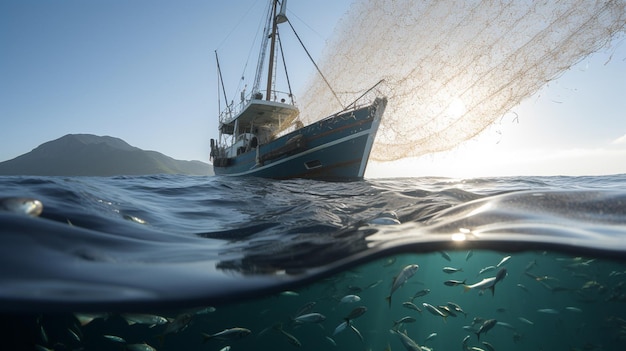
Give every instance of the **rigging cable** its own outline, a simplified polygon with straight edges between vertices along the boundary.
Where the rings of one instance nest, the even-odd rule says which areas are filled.
[[[291,100],[291,103],[294,104],[294,102],[292,90],[290,82],[287,68],[282,45],[282,41],[281,40],[277,30],[277,35],[279,46],[280,51],[283,64],[286,78],[289,91],[289,96]]]
[[[304,45],[302,41],[297,33],[294,28],[289,19],[287,19],[287,24],[288,22],[290,26],[295,35],[298,40],[311,61],[322,78],[341,107],[345,110],[346,108],[339,98],[336,93],[333,89],[330,84],[321,71],[318,66],[315,62],[307,49]]]

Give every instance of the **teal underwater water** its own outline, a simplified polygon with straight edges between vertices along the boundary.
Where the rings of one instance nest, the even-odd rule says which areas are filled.
[[[626,175],[596,177],[535,177],[467,179],[423,178],[372,180],[350,183],[166,176],[97,178],[2,177],[0,194],[0,302],[3,346],[13,349],[96,350],[291,350],[623,350],[626,343]],[[33,205],[35,199],[41,202],[43,209]]]

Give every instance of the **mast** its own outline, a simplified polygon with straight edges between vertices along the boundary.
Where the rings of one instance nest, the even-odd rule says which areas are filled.
[[[271,96],[272,78],[273,72],[274,60],[275,44],[276,42],[277,24],[276,18],[277,14],[277,8],[278,0],[273,0],[272,17],[272,28],[271,37],[270,52],[268,72],[266,100],[270,102]]]

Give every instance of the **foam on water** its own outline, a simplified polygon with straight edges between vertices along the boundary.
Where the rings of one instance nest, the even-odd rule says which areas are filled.
[[[586,56],[608,44],[615,37],[623,32],[626,21],[626,1],[498,1],[490,0],[456,1],[369,0],[354,3],[342,19],[320,63],[321,70],[338,93],[342,105],[348,104],[382,78],[387,83],[377,90],[390,99],[371,156],[372,160],[387,161],[447,150],[476,135],[516,105]],[[321,78],[315,77],[305,89],[307,94],[300,97],[302,120],[307,124],[342,108]]]

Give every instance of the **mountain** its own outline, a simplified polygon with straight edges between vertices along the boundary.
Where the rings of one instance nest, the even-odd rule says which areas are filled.
[[[121,139],[108,136],[99,136],[87,134],[68,134],[58,139],[42,144],[30,152],[4,162],[0,162],[0,175],[32,175],[55,176],[105,176],[128,175],[171,174],[200,175],[213,175],[212,165],[198,161],[185,161],[177,160],[157,152],[144,150],[130,145]]]

